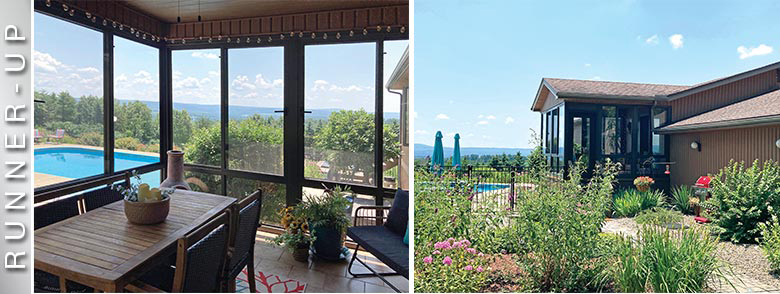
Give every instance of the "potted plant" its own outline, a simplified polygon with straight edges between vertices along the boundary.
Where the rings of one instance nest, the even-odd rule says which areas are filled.
[[[307,221],[300,208],[292,207],[282,208],[279,213],[281,217],[281,223],[285,230],[285,232],[274,238],[273,242],[290,250],[293,256],[294,260],[301,262],[307,262],[309,255],[309,248],[314,238],[309,233],[309,226]]]
[[[689,200],[689,204],[692,209],[693,209],[696,217],[700,216],[701,208],[700,203],[700,199],[697,197],[691,197]]]
[[[325,189],[325,191],[321,196],[317,196],[306,194],[306,200],[299,205],[308,219],[313,234],[315,238],[313,242],[313,251],[319,257],[328,260],[338,260],[343,258],[344,249],[343,244],[345,238],[344,234],[350,222],[350,217],[344,210],[351,205],[350,197],[354,198],[354,194],[350,190],[339,187],[332,189]]]
[[[145,183],[141,183],[141,179],[136,170],[132,170],[132,176],[135,180],[135,183],[131,182],[129,186],[119,185],[112,186],[112,189],[123,195],[124,201],[124,209],[125,215],[128,221],[135,224],[146,225],[161,223],[166,219],[169,212],[170,204],[170,196],[173,192],[173,189],[159,188],[150,188],[149,184]]]
[[[650,186],[654,184],[654,179],[648,176],[640,176],[636,178],[635,179],[633,183],[640,192],[646,192],[649,190]]]

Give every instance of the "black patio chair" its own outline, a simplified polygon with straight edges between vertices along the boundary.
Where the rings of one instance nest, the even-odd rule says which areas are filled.
[[[105,186],[101,188],[85,192],[81,195],[84,200],[84,205],[85,211],[90,211],[103,206],[122,200],[123,196],[120,192],[113,190],[111,186],[115,183],[112,181],[103,183]],[[128,172],[119,177],[112,177],[111,179],[123,180],[126,187],[130,185],[130,173]]]
[[[231,214],[229,210],[192,232],[178,240],[177,258],[175,267],[164,265],[153,268],[136,281],[128,285],[125,289],[132,292],[179,292],[214,293],[222,291],[222,278],[224,274],[230,231],[230,222]]]
[[[403,242],[408,224],[408,206],[409,196],[407,191],[398,189],[392,207],[380,206],[361,206],[355,211],[354,226],[347,229],[347,235],[358,244],[348,267],[348,271],[354,278],[377,276],[397,292],[402,292],[391,283],[386,280],[383,276],[400,275],[408,280],[409,274],[409,246]],[[357,257],[358,250],[362,247],[394,271],[390,273],[379,273],[366,263]],[[356,260],[368,269],[371,273],[353,273],[352,266]]]
[[[248,274],[248,282],[252,293],[257,292],[256,283],[254,277],[254,247],[260,220],[260,214],[262,206],[262,190],[257,190],[234,205],[233,212],[233,223],[232,227],[233,231],[229,246],[228,253],[229,260],[226,268],[223,288],[229,292],[235,292],[235,279],[242,271],[246,266]]]

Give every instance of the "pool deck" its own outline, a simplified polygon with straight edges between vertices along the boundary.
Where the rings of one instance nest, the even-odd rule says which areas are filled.
[[[72,180],[73,179],[69,178],[53,175],[34,172],[34,188],[55,184]],[[38,149],[61,148],[65,147],[74,148],[80,148],[103,151],[102,147],[91,146],[75,144],[60,144],[40,143],[34,145],[34,149]],[[115,149],[116,152],[128,153],[129,154],[152,156],[160,156],[156,153],[144,152],[119,149]]]

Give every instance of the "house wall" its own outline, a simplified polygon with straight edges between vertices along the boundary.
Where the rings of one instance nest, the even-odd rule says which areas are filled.
[[[672,109],[671,113],[673,122],[712,110],[749,98],[762,94],[780,87],[776,70],[770,70],[770,71],[704,91],[677,99],[669,102]]]
[[[671,166],[671,185],[692,185],[700,175],[715,174],[732,159],[750,164],[756,159],[763,161],[770,159],[780,160],[780,149],[775,146],[776,140],[780,139],[780,125],[754,127],[680,134],[673,134],[669,136],[671,142],[670,149],[671,161],[677,162]],[[690,148],[690,143],[697,140],[701,145],[701,152]]]

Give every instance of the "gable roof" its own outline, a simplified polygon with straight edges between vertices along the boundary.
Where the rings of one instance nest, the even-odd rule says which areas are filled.
[[[688,131],[748,126],[776,123],[780,123],[780,88],[764,94],[707,112],[676,122],[667,126],[655,130],[659,133],[668,133]]]
[[[542,99],[546,99],[546,91],[550,91],[555,96],[561,98],[603,98],[643,100],[653,100],[660,96],[665,96],[669,94],[689,88],[691,86],[641,83],[619,82],[588,80],[565,79],[553,78],[543,78],[538,92],[531,110],[539,111],[544,103]]]
[[[679,85],[637,83],[584,80],[548,78],[543,78],[531,108],[532,111],[541,111],[549,92],[559,98],[592,98],[638,100],[674,100],[707,90],[773,70],[780,70],[780,61],[768,65],[729,76],[708,81],[690,86]]]

